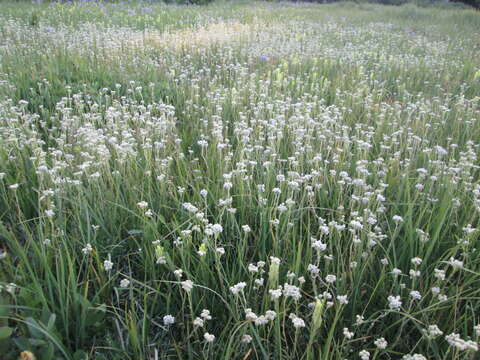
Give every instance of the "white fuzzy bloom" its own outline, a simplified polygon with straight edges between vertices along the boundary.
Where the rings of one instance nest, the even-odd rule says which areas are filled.
[[[241,342],[247,344],[252,343],[250,342],[254,339],[249,335],[246,334],[242,336]]]
[[[200,315],[204,320],[210,320],[212,319],[210,311],[206,309],[203,309]]]
[[[315,240],[317,241],[312,242],[312,248],[313,248],[320,251],[325,251],[327,247],[327,245],[323,243],[319,240]]]
[[[5,286],[5,291],[6,291],[12,295],[14,295],[17,288],[17,285],[14,283],[10,283],[6,285]],[[1,284],[0,287],[0,293],[2,289],[2,288]]]
[[[171,325],[175,323],[175,318],[171,315],[165,315],[163,318],[163,322],[165,326]]]
[[[412,258],[411,261],[412,264],[417,266],[421,264],[422,263],[422,259],[418,257],[414,257],[416,258]]]
[[[241,282],[229,288],[231,292],[235,295],[237,295],[241,292],[242,292],[244,288],[245,288],[247,284],[245,282]]]
[[[270,259],[271,263],[273,264],[280,265],[281,260],[279,258],[271,256]]]
[[[437,325],[430,325],[426,331],[425,332],[426,336],[430,339],[443,335],[443,331],[441,331]]]
[[[461,351],[465,351],[469,350],[474,351],[478,351],[478,345],[476,342],[469,340],[465,340],[461,339],[459,334],[453,333],[451,334],[446,336],[445,338],[449,345],[456,348]]]
[[[352,229],[357,230],[362,230],[363,228],[363,224],[360,222],[356,220],[354,220],[350,221],[350,224],[349,224]]]
[[[283,295],[287,297],[292,297],[296,300],[299,300],[301,297],[300,289],[297,287],[296,286],[285,283],[283,289]]]
[[[438,279],[443,281],[444,279],[445,281],[446,275],[446,274],[444,270],[439,269],[435,268],[434,271],[434,276]]]
[[[438,145],[437,145],[434,147],[436,151],[439,156],[444,156],[448,154],[448,151],[444,148]]]
[[[215,340],[215,336],[213,334],[209,334],[207,331],[204,335],[204,338],[207,343],[210,343],[214,341]]]
[[[264,278],[258,278],[260,279],[255,279],[255,281],[254,282],[257,287],[260,287],[264,285]]]
[[[270,321],[263,315],[259,315],[254,321],[255,325],[257,326],[261,326],[265,325]]]
[[[404,221],[402,217],[398,215],[394,215],[392,218],[393,221],[397,224],[399,224],[403,222]]]
[[[378,349],[386,349],[386,348],[388,345],[387,341],[382,337],[383,338],[376,339],[374,342],[374,343]]]
[[[245,320],[248,321],[255,321],[258,317],[250,308],[246,308],[248,309],[245,309]]]
[[[113,267],[113,262],[112,262],[108,259],[106,260],[105,260],[103,264],[104,266],[105,271],[110,271]]]
[[[150,209],[149,209],[145,212],[145,216],[152,218],[154,215],[153,211]]]
[[[189,292],[193,289],[194,283],[190,280],[186,280],[181,282],[181,285],[184,291]]]
[[[304,320],[296,316],[295,314],[291,313],[289,317],[291,320],[293,324],[293,326],[297,329],[305,327],[305,323]]]
[[[421,272],[417,270],[411,269],[410,268],[409,274],[411,278],[415,278],[420,276],[421,274]]]
[[[326,276],[325,281],[328,283],[334,283],[337,279],[338,278],[334,275],[330,274]]]
[[[473,228],[471,224],[468,224],[467,226],[462,229],[465,233],[465,234],[469,235],[475,232],[476,230],[476,228]]]
[[[144,209],[148,207],[148,202],[144,201],[141,201],[137,203],[137,205],[140,209]]]
[[[277,300],[278,299],[282,296],[282,289],[280,288],[276,289],[271,289],[270,288],[269,293],[273,301]]]
[[[257,265],[253,264],[249,264],[248,267],[248,271],[254,273],[258,273],[259,269]]]
[[[214,224],[213,226],[212,224],[212,229],[213,233],[217,234],[222,232],[223,231],[223,227],[219,224]]]
[[[316,277],[320,272],[319,268],[315,265],[313,264],[309,264],[307,268],[307,269],[310,273],[313,276],[311,277]]]
[[[462,269],[464,265],[462,261],[458,260],[457,260],[454,258],[452,256],[448,262],[451,266],[455,268]]]
[[[402,304],[402,302],[400,296],[393,296],[391,295],[387,298],[389,302],[389,308],[393,310],[397,310],[401,308]]]
[[[354,336],[354,332],[350,332],[348,328],[343,328],[343,335],[344,335],[346,339],[352,339]]]
[[[126,279],[122,279],[120,282],[120,287],[123,288],[127,288],[130,284],[130,280]]]
[[[402,360],[429,360],[426,357],[421,354],[412,354],[414,355],[407,354],[402,357]]]
[[[196,317],[193,322],[194,327],[200,327],[200,328],[204,326],[204,320],[199,317]]]
[[[361,360],[369,360],[370,358],[370,353],[368,352],[369,351],[363,350],[359,352],[359,357],[360,355]]]
[[[396,276],[403,274],[401,273],[403,272],[399,269],[397,268],[393,268],[391,273]]]
[[[196,213],[198,212],[198,208],[192,204],[187,202],[188,203],[183,203],[182,205],[184,209],[191,213]]]
[[[243,224],[242,229],[245,233],[251,232],[251,229],[249,225],[244,225]]]
[[[275,319],[277,315],[276,312],[272,310],[268,310],[267,312],[266,310],[265,317],[270,321],[276,320]]]
[[[86,255],[87,254],[88,254],[93,251],[93,249],[90,243],[87,243],[85,247],[82,249],[82,253]]]
[[[440,293],[441,289],[438,287],[432,287],[431,290],[434,295],[438,295]]]
[[[415,290],[414,290],[410,292],[410,297],[411,295],[412,299],[417,300],[421,300],[422,296],[421,296],[420,292],[419,292]]]

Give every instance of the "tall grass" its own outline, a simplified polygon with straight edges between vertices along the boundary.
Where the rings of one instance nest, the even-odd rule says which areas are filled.
[[[474,359],[478,354],[480,299],[480,262],[478,252],[480,101],[479,15],[471,10],[343,4],[323,5],[256,3],[222,3],[205,7],[187,7],[147,3],[72,3],[44,4],[3,3],[0,20],[0,349],[5,359],[59,359],[361,359]]]

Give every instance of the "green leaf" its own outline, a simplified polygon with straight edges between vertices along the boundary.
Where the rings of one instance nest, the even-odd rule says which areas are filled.
[[[13,329],[9,327],[0,327],[0,340],[6,339],[10,337],[12,335],[13,331]]]
[[[74,353],[73,358],[75,360],[88,360],[88,356],[86,352],[82,350],[79,350]]]
[[[31,349],[31,347],[27,338],[22,336],[23,337],[17,337],[12,339],[19,349],[23,351],[23,350],[27,350]]]
[[[40,324],[34,319],[30,317],[25,320],[25,321],[29,330],[30,335],[35,338],[37,339],[41,339],[44,338],[44,335],[42,331],[41,330],[42,328]]]
[[[51,314],[49,320],[48,319],[47,329],[50,331],[54,329],[54,325],[56,320],[56,316],[55,314]]]
[[[84,296],[79,293],[75,293],[74,296],[75,302],[81,305],[81,307],[85,307],[86,308],[90,307],[91,304],[90,303]]]
[[[30,345],[35,346],[43,346],[48,344],[47,341],[41,339],[31,338],[28,341]]]
[[[0,317],[7,317],[10,312],[10,309],[9,304],[5,298],[1,296],[0,297]]]
[[[106,306],[105,304],[101,304],[100,306],[94,307],[89,308],[87,313],[86,316],[86,325],[89,326],[94,325],[101,322],[104,318],[106,313]]]
[[[53,360],[55,355],[55,349],[52,343],[48,343],[48,344],[42,352],[41,357],[42,360]]]

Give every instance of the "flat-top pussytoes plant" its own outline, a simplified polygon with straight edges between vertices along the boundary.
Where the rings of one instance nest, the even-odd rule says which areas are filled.
[[[237,359],[476,359],[480,340],[480,222],[480,63],[478,36],[480,15],[471,10],[348,4],[315,5],[306,3],[224,2],[204,7],[135,2],[4,3],[0,15],[0,358],[4,359]]]

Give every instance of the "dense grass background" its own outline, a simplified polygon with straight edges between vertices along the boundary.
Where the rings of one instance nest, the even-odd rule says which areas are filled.
[[[346,3],[322,5],[244,1],[221,2],[204,7],[157,4],[140,2],[39,4],[2,2],[0,17],[0,346],[6,359],[35,355],[38,359],[155,359],[159,358],[212,359],[326,359],[359,358],[360,351],[368,351],[372,359],[404,358],[475,359],[479,332],[480,259],[478,255],[479,175],[480,17],[477,11],[453,7],[445,9]],[[388,296],[400,296],[403,306],[392,309]],[[282,285],[284,295],[274,302],[270,291]],[[294,326],[291,313],[304,320],[305,328]],[[258,325],[267,311],[275,311],[276,317]],[[236,295],[229,289],[244,281],[246,287]],[[436,324],[444,334],[434,336],[427,329]],[[388,341],[386,349],[379,348],[375,342],[382,337]],[[164,315],[174,315],[175,324],[164,324]],[[322,251],[313,247],[316,239],[327,248]],[[217,337],[210,343],[203,338],[206,332]],[[445,336],[454,333],[462,338],[456,342]],[[422,298],[413,301],[411,291],[418,291]],[[327,275],[336,275],[335,283],[326,282]]]

